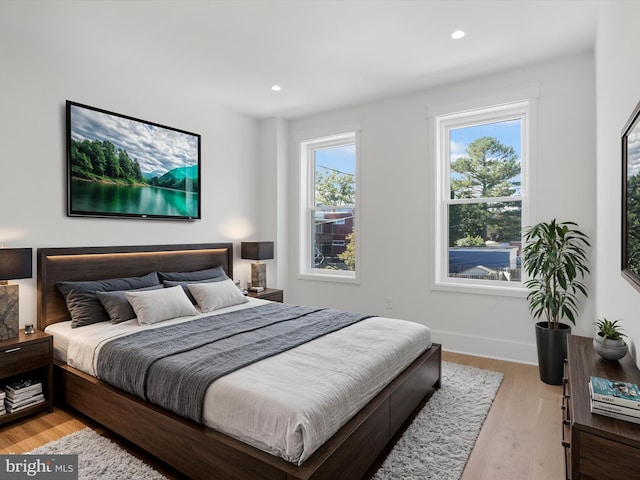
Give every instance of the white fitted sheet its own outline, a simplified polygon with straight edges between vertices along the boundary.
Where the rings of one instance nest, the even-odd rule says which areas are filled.
[[[368,319],[295,348],[238,370],[215,381],[208,389],[204,399],[203,419],[205,424],[264,451],[299,465],[327,440],[396,376],[431,345],[430,329],[414,322],[378,317]],[[143,328],[158,328],[169,323],[178,323],[190,319],[177,319],[149,326],[138,326],[134,320],[115,325],[105,322],[75,329],[70,329],[70,322],[63,322],[49,326],[46,331],[54,335],[54,351],[57,358],[84,372],[95,376],[96,363],[101,345],[110,338],[135,332]],[[251,298],[249,303],[220,310],[216,313],[252,307],[265,302]]]

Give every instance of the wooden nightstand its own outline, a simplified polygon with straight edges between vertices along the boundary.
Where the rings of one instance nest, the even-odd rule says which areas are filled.
[[[5,383],[27,378],[33,378],[41,381],[43,385],[43,391],[45,398],[45,402],[34,406],[25,408],[16,412],[0,415],[0,425],[16,419],[42,410],[53,411],[53,336],[37,330],[32,334],[26,334],[21,330],[19,336],[12,339],[0,341],[0,385],[4,388]]]
[[[260,292],[249,291],[248,296],[255,298],[258,298],[283,303],[283,290],[277,289],[267,288]]]

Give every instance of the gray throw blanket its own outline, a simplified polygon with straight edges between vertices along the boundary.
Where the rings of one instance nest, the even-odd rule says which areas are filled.
[[[187,322],[143,331],[111,340],[101,348],[98,360],[98,377],[110,384],[201,424],[204,395],[207,389],[216,379],[255,362],[275,355],[360,321],[371,316],[334,310],[275,303],[224,314],[213,315]]]

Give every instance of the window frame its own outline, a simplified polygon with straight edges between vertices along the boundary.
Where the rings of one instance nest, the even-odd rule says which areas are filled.
[[[526,293],[524,271],[519,282],[449,277],[448,261],[449,257],[449,207],[454,204],[473,203],[495,203],[514,200],[521,202],[521,229],[528,225],[531,214],[530,186],[532,179],[531,169],[536,142],[536,101],[532,98],[487,106],[477,106],[471,109],[438,114],[433,117],[434,153],[436,172],[435,226],[434,271],[432,278],[432,288],[437,290],[524,297]],[[449,132],[453,129],[506,121],[516,119],[521,119],[521,150],[520,154],[521,176],[520,196],[479,199],[450,199],[451,159]]]
[[[361,263],[359,206],[360,202],[360,131],[352,130],[347,132],[303,140],[299,141],[300,177],[300,192],[299,245],[298,278],[303,279],[345,283],[360,283],[360,267]],[[314,247],[315,225],[315,212],[324,209],[329,210],[334,209],[353,209],[355,221],[355,240],[356,266],[354,271],[314,268],[311,261]],[[334,148],[349,145],[355,145],[355,174],[356,180],[354,205],[344,205],[319,207],[315,207],[315,176],[314,151],[319,149]]]

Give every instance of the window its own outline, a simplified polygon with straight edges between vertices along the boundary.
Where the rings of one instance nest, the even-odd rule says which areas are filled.
[[[521,290],[521,233],[526,221],[526,167],[531,134],[529,130],[529,101],[510,104],[439,116],[435,120],[437,140],[438,192],[436,283],[441,285]]]
[[[301,142],[301,196],[300,275],[325,280],[350,281],[357,280],[357,233],[356,210],[358,192],[356,179],[357,163],[357,133],[352,132],[344,134]]]

